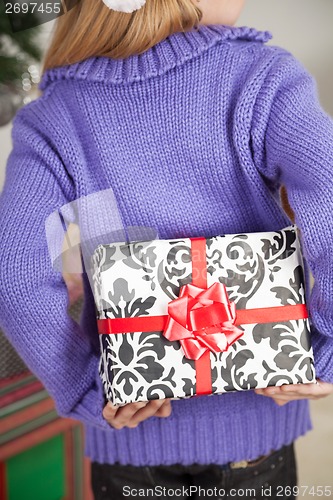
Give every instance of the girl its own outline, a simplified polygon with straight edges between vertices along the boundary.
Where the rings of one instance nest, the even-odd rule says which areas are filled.
[[[104,0],[82,0],[60,19],[45,61],[45,70],[40,86],[43,95],[17,113],[13,128],[13,149],[8,162],[5,187],[1,199],[2,248],[1,253],[1,326],[26,362],[55,399],[59,414],[83,421],[86,429],[86,453],[91,459],[95,499],[117,499],[138,495],[140,488],[153,488],[154,498],[162,497],[156,487],[172,488],[178,498],[196,498],[195,487],[212,488],[215,498],[244,496],[244,489],[251,489],[251,498],[261,498],[268,487],[274,499],[279,485],[285,498],[295,498],[296,474],[292,442],[311,428],[307,399],[322,397],[332,392],[333,374],[333,298],[333,122],[320,108],[312,78],[288,51],[267,45],[269,33],[234,27],[244,0]],[[68,294],[61,273],[53,271],[48,254],[44,226],[47,215],[74,200],[112,187],[125,225],[155,228],[161,239],[275,230],[290,224],[280,205],[279,188],[284,183],[303,238],[305,256],[316,280],[309,305],[312,323],[312,340],[319,383],[169,401],[130,404],[118,409],[104,405],[103,391],[98,373],[99,351],[93,296],[84,272],[85,301],[80,326],[67,315]]]

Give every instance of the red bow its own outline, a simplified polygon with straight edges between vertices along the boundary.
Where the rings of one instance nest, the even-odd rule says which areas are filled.
[[[200,288],[194,285],[186,285],[181,287],[179,298],[172,301],[168,304],[168,311],[169,315],[163,335],[170,341],[179,340],[186,358],[197,360],[209,349],[214,352],[221,352],[225,351],[239,338],[243,335],[243,331],[238,328],[234,325],[236,318],[236,308],[234,302],[230,302],[225,285],[216,282],[207,289]]]

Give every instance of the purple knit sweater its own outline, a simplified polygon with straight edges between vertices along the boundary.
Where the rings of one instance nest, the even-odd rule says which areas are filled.
[[[164,420],[153,416],[133,429],[114,430],[102,419],[103,394],[98,372],[99,354],[93,297],[85,275],[85,302],[80,326],[69,317],[67,292],[61,273],[52,268],[47,248],[44,224],[49,214],[69,201],[112,187],[125,225],[156,228],[160,238],[208,236],[227,233],[276,230],[291,224],[279,204],[279,186],[285,183],[303,238],[304,253],[315,278],[315,285],[309,302],[317,375],[326,381],[333,382],[333,122],[320,108],[314,81],[289,52],[265,44],[271,35],[250,29],[210,25],[185,33],[175,33],[143,54],[123,60],[91,58],[79,63],[50,70],[44,76],[40,86],[44,94],[18,112],[14,121],[13,150],[8,161],[5,185],[0,201],[1,251],[1,292],[0,325],[29,367],[43,382],[55,401],[59,414],[81,420],[86,428],[86,455],[99,462],[141,465],[207,463],[222,463],[257,457],[292,441],[311,427],[307,401],[296,401],[279,408],[272,400],[250,391],[172,401],[172,415]]]

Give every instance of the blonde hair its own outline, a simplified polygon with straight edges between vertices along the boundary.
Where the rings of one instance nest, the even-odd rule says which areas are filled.
[[[145,5],[140,9],[130,14],[114,11],[107,8],[102,0],[79,0],[76,6],[57,19],[55,31],[49,48],[44,58],[43,71],[50,68],[75,63],[93,56],[104,56],[119,59],[144,52],[173,33],[188,31],[197,26],[202,17],[202,11],[194,4],[194,0],[147,0]]]

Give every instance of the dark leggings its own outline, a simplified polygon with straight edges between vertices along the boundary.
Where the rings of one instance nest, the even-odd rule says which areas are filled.
[[[160,498],[168,498],[197,500],[207,498],[221,499],[228,498],[252,500],[268,498],[273,499],[295,499],[297,495],[297,475],[293,443],[265,456],[248,463],[246,467],[240,467],[246,464],[208,465],[195,464],[188,466],[178,464],[166,466],[142,466],[138,467],[129,465],[92,463],[92,484],[95,500],[122,500],[126,498],[132,499],[138,497],[156,500]]]

